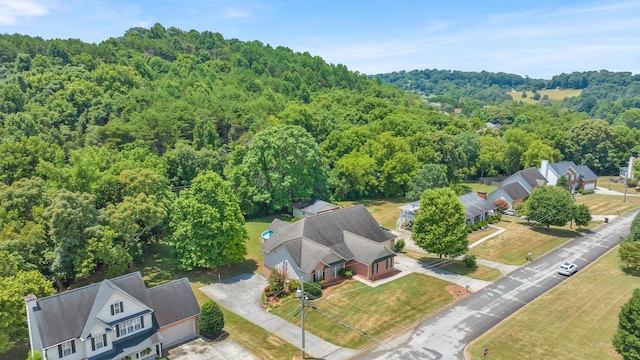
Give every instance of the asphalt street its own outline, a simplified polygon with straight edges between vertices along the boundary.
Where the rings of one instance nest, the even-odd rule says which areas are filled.
[[[621,238],[628,234],[631,222],[638,211],[634,211],[623,215],[619,216],[589,233],[579,237],[538,258],[481,290],[456,302],[426,319],[409,332],[389,340],[382,341],[375,346],[357,355],[355,359],[464,359],[464,348],[472,341],[527,304],[566,279],[557,273],[558,266],[565,261],[573,262],[583,269],[618,244]]]

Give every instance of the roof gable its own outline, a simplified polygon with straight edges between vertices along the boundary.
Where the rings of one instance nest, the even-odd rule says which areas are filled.
[[[538,169],[533,167],[527,169],[521,170],[517,173],[528,183],[531,188],[534,188],[546,184],[546,179]]]
[[[344,236],[344,242],[353,253],[356,260],[361,263],[368,265],[372,265],[376,259],[388,256],[393,256],[396,254],[381,244],[377,243],[353,233],[344,230],[343,238]]]
[[[158,324],[161,327],[198,315],[200,312],[200,308],[187,278],[182,278],[171,282],[148,289],[147,291],[152,302]]]
[[[314,215],[329,211],[340,209],[340,206],[327,202],[323,200],[316,199],[312,199],[307,201],[300,201],[293,204],[292,207],[293,208],[301,210],[302,212]]]
[[[116,291],[126,294],[144,307],[151,308],[152,305],[140,273],[135,272],[109,280],[105,280],[101,282],[36,300],[37,308],[33,311],[42,342],[43,347],[47,348],[69,340],[81,337],[86,327],[90,331],[97,323],[88,317],[97,315],[109,297]],[[109,283],[103,286],[105,282]],[[95,302],[99,304],[94,306]]]
[[[526,188],[524,188],[519,182],[515,182],[502,186],[501,189],[513,200],[517,200],[522,199],[528,196],[530,194],[529,193]]]

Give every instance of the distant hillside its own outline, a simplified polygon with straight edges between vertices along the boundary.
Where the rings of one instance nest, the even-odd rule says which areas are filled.
[[[611,72],[606,70],[566,73],[554,76],[550,80],[532,79],[513,74],[483,72],[469,72],[446,70],[427,69],[423,70],[402,71],[369,76],[398,87],[430,98],[430,100],[446,104],[452,107],[463,107],[462,104],[476,101],[488,105],[497,105],[512,101],[521,101],[529,103],[538,102],[544,105],[558,101],[562,102],[564,107],[573,111],[585,112],[592,116],[611,121],[625,111],[640,106],[640,76],[627,72]],[[556,89],[581,91],[566,93],[572,96],[553,96],[559,94],[551,92]],[[539,100],[529,96],[525,98],[521,97],[523,91],[531,95],[535,91],[541,94]],[[514,98],[513,89],[521,96]],[[543,94],[543,90],[551,91]]]

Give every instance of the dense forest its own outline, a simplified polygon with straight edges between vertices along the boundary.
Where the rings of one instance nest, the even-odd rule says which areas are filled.
[[[335,201],[379,197],[416,197],[437,178],[460,191],[460,181],[510,173],[539,164],[542,159],[569,160],[590,166],[597,174],[610,175],[640,149],[640,89],[637,76],[606,71],[558,75],[549,81],[529,79],[510,74],[472,73],[429,70],[388,74],[371,78],[317,57],[285,48],[224,38],[220,33],[188,31],[156,24],[149,29],[133,27],[122,36],[91,45],[78,40],[50,40],[20,35],[0,35],[0,263],[2,299],[18,299],[17,308],[22,309],[20,293],[28,289],[40,296],[54,291],[45,284],[51,280],[59,289],[102,268],[112,276],[125,272],[151,242],[166,241],[176,246],[182,268],[217,267],[243,258],[244,218],[287,210],[294,201],[316,197]],[[512,100],[506,91],[560,86],[585,89],[579,98],[541,104],[526,104]],[[0,353],[25,332],[19,320],[0,324]],[[438,101],[464,110],[455,116],[431,104]],[[410,92],[384,82],[400,85]]]

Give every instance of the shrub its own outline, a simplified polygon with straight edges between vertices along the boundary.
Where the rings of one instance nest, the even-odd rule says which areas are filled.
[[[401,238],[397,240],[395,244],[395,251],[398,252],[402,252],[406,245],[406,243],[404,239]]]
[[[321,285],[317,283],[313,282],[304,282],[304,291],[311,300],[319,298],[322,296],[322,292]]]
[[[352,278],[353,277],[353,273],[352,271],[345,268],[343,268],[338,271],[339,275],[344,277],[348,279]]]
[[[299,289],[300,285],[299,281],[294,279],[292,279],[287,282],[287,286],[289,290],[290,293],[294,293]]]
[[[214,335],[218,333],[223,329],[224,325],[224,316],[221,310],[218,306],[214,301],[208,301],[202,305],[201,310],[200,316],[198,318],[198,328],[201,334],[206,336],[210,336]]]
[[[268,296],[282,296],[283,290],[285,289],[286,281],[286,275],[283,271],[276,267],[274,267],[267,280],[268,286],[264,289]]]
[[[470,268],[475,267],[476,265],[476,256],[474,255],[466,255],[463,257],[463,261],[466,266]]]

